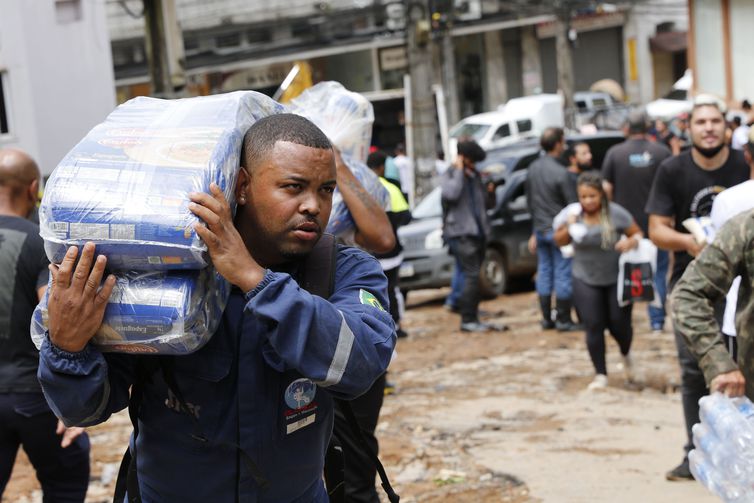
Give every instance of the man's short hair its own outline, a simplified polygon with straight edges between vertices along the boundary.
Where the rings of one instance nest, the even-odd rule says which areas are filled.
[[[642,110],[634,110],[629,113],[626,124],[629,134],[646,134],[648,127],[648,119],[646,113]]]
[[[541,136],[540,140],[540,144],[543,149],[547,152],[552,152],[559,143],[563,140],[564,136],[564,132],[562,128],[556,127],[549,127],[544,130]]]
[[[289,142],[304,146],[320,149],[332,149],[332,144],[325,134],[313,123],[304,117],[294,114],[284,113],[262,118],[251,126],[246,132],[244,137],[241,162],[247,169],[251,169],[273,149],[276,142],[281,141]]]
[[[382,151],[379,150],[369,154],[367,158],[366,163],[369,168],[373,170],[385,165],[387,157],[387,155]]]
[[[570,145],[568,145],[564,153],[564,157],[566,161],[570,162],[571,157],[575,157],[577,147],[581,146],[585,146],[589,149],[589,144],[583,141],[579,141]]]
[[[723,100],[713,94],[703,93],[698,95],[694,98],[690,114],[690,118],[693,119],[693,115],[696,109],[703,106],[711,106],[717,108],[724,118],[727,112],[727,107]]]
[[[483,161],[486,159],[486,153],[476,141],[470,140],[462,141],[457,144],[457,153],[475,163]]]

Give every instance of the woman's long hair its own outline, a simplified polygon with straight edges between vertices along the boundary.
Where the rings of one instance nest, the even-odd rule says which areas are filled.
[[[602,249],[607,250],[613,249],[616,238],[616,232],[610,217],[609,201],[603,186],[604,179],[598,171],[585,171],[578,176],[577,186],[584,186],[592,188],[598,191],[600,195],[601,206],[599,219],[601,234],[601,245]]]

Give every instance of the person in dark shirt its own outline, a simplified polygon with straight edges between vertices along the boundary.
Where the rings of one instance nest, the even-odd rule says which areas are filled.
[[[718,97],[702,94],[695,98],[690,117],[690,132],[693,146],[690,150],[665,160],[658,168],[645,210],[649,215],[649,238],[660,248],[674,252],[674,264],[670,282],[670,291],[693,259],[700,253],[705,244],[699,242],[682,226],[685,219],[709,216],[715,196],[727,188],[749,180],[750,171],[742,153],[730,149],[725,142],[726,123],[725,118],[726,106]],[[687,346],[683,335],[674,326],[675,338],[681,370],[682,401],[687,431],[686,455],[681,464],[666,474],[667,480],[691,480],[687,453],[693,446],[691,432],[692,426],[699,421],[699,399],[708,393],[705,381],[697,361]]]
[[[567,170],[574,186],[577,187],[577,182],[580,174],[584,172],[592,169],[592,163],[593,157],[588,143],[584,142],[579,142],[572,145],[567,148],[564,156],[568,163]]]
[[[645,208],[658,166],[662,161],[671,156],[670,150],[663,144],[650,141],[647,136],[648,120],[643,111],[634,111],[629,116],[627,126],[627,138],[625,142],[613,146],[607,151],[602,169],[606,191],[612,200],[629,211],[639,226],[644,236],[648,236],[648,217]],[[662,307],[648,306],[651,329],[657,333],[662,331],[665,318],[666,279],[669,265],[669,255],[666,250],[658,249],[655,280],[655,286],[662,303]]]
[[[526,185],[527,200],[532,217],[533,232],[529,242],[530,251],[537,254],[537,267],[536,286],[543,318],[541,324],[543,329],[557,328],[560,332],[574,330],[576,326],[572,321],[570,316],[572,291],[571,270],[571,260],[564,258],[558,246],[554,243],[552,223],[555,216],[567,205],[577,201],[576,188],[564,166],[558,161],[565,149],[564,131],[559,128],[547,128],[539,139],[545,154],[531,164],[528,170]],[[557,318],[555,324],[551,319],[551,297],[554,290],[556,298]]]
[[[21,444],[35,469],[44,494],[44,501],[67,502],[83,502],[87,491],[89,475],[89,441],[82,428],[65,428],[47,405],[37,378],[38,353],[31,340],[29,329],[32,313],[45,291],[48,279],[47,260],[38,226],[27,219],[36,206],[40,174],[36,164],[26,153],[13,149],[0,149],[0,268],[4,271],[0,275],[0,498],[9,480],[18,449]]]

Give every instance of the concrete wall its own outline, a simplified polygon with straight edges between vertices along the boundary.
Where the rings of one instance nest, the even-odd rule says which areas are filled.
[[[754,66],[751,53],[751,35],[754,24],[754,3],[750,0],[730,0],[731,45],[733,78],[733,99],[739,101],[745,98],[750,100],[754,99]]]
[[[13,146],[29,152],[37,161],[44,174],[49,174],[66,153],[95,125],[103,120],[115,105],[114,86],[110,47],[105,16],[105,0],[24,1],[0,0],[0,71],[5,72],[5,98],[10,110],[10,134],[0,136],[0,147]]]

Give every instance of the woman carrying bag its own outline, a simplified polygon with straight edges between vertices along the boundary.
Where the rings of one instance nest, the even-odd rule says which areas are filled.
[[[574,254],[572,267],[573,283],[573,300],[586,332],[586,343],[596,374],[588,389],[601,389],[607,386],[604,331],[607,327],[620,348],[627,380],[631,380],[631,360],[629,355],[632,339],[631,304],[620,308],[617,298],[617,285],[620,254],[638,246],[642,236],[640,229],[629,212],[618,204],[609,202],[602,185],[603,177],[597,172],[589,171],[581,174],[576,182],[579,202],[568,205],[553,220],[554,240],[559,246],[573,244]]]

